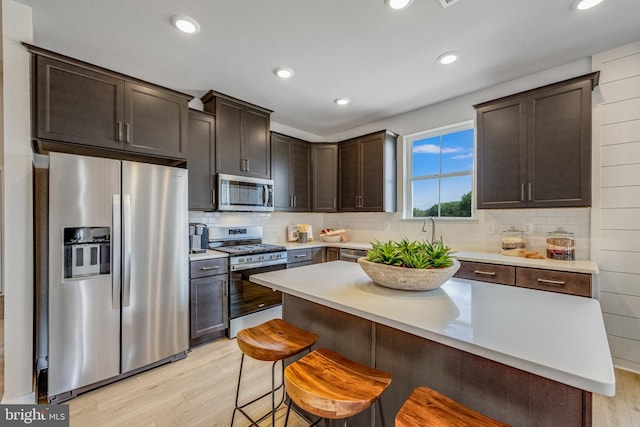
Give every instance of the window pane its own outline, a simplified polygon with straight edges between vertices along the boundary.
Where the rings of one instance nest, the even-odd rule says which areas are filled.
[[[441,192],[441,197],[440,216],[445,217],[471,217],[471,202],[472,180],[472,175],[463,176],[444,178],[440,180]]]
[[[413,182],[412,186],[413,216],[415,217],[438,216],[438,202],[439,198],[438,183],[438,179],[430,179],[428,180],[422,180]]]
[[[448,134],[442,136],[442,173],[446,173],[466,171],[473,171],[474,141],[474,133],[473,129],[469,129]]]
[[[415,141],[413,142],[412,153],[412,161],[413,167],[412,176],[417,176],[434,175],[440,173],[440,137],[434,137]]]

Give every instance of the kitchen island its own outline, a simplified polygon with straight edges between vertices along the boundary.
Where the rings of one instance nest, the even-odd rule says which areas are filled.
[[[591,426],[591,394],[595,392],[610,396],[615,393],[615,377],[598,300],[452,278],[438,290],[417,292],[392,290],[375,285],[356,264],[336,261],[327,263],[251,276],[251,281],[283,292],[283,317],[302,328],[318,333],[321,337],[316,347],[329,347],[355,360],[390,372],[394,380],[382,399],[387,424],[392,425],[396,413],[414,388],[421,385],[431,387],[473,409],[512,425],[525,426]],[[356,425],[380,425],[372,410],[356,418]]]

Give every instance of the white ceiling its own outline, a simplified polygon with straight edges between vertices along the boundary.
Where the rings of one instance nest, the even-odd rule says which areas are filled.
[[[382,0],[132,0],[19,0],[33,9],[34,43],[38,46],[197,96],[213,89],[273,110],[272,121],[324,137],[486,87],[588,57],[593,54],[640,40],[640,0],[607,0],[590,10],[580,12],[572,8],[572,0],[461,0],[444,9],[438,0],[417,0],[406,10],[394,11],[386,7]],[[201,32],[195,35],[182,34],[170,25],[170,16],[178,13],[192,16],[201,24]],[[437,65],[436,57],[449,50],[460,52],[460,61],[448,66]],[[278,65],[295,69],[295,77],[286,81],[276,78],[272,71]],[[333,99],[348,96],[353,102],[345,107],[335,106]]]

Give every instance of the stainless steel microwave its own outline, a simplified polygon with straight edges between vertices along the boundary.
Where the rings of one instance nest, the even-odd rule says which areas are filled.
[[[240,176],[224,174],[218,174],[218,198],[217,203],[219,211],[243,211],[247,212],[256,211],[262,212],[267,211],[274,211],[274,181],[272,180]]]

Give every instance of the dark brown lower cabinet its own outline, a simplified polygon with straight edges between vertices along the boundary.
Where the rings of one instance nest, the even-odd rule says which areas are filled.
[[[586,273],[580,273],[524,267],[519,267],[496,264],[474,262],[470,261],[460,261],[461,266],[455,276],[460,278],[520,287],[586,297],[591,297],[592,293],[591,286],[591,275]]]
[[[224,337],[229,324],[228,301],[228,281],[227,268],[228,260],[224,258],[198,261],[191,261],[190,266],[191,275],[190,286],[190,343],[192,347]]]
[[[292,268],[321,263],[325,262],[325,247],[318,247],[316,248],[308,248],[289,250],[287,253],[287,269]]]

